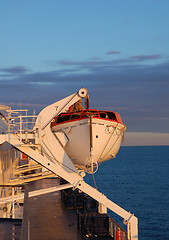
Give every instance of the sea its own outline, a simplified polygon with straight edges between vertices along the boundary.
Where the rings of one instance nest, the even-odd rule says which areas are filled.
[[[138,218],[139,236],[139,240],[169,240],[169,146],[142,146],[136,147],[122,146],[119,151],[115,159],[112,159],[101,164],[100,165],[98,170],[94,176],[97,187],[98,190],[104,194],[111,200],[126,210],[129,211]],[[7,225],[0,223],[0,237],[7,226],[9,233],[12,229],[16,232],[18,237],[11,239],[19,239],[20,228],[18,224]],[[123,219],[110,211],[107,213],[124,228]],[[85,178],[86,181],[95,187],[94,180],[92,175],[87,175]]]
[[[122,146],[119,151],[115,159],[110,160],[101,164],[98,171],[94,175],[98,190],[105,194],[108,198],[126,210],[129,211],[138,218],[139,228],[139,240],[169,240],[169,146],[138,146],[140,147],[132,146]],[[123,228],[123,220],[111,212],[108,214],[117,221],[121,221],[120,224]],[[92,176],[87,176],[87,182],[94,185]]]

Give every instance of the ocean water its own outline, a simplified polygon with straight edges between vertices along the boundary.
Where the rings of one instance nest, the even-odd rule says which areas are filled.
[[[138,218],[139,224],[139,240],[169,240],[169,146],[157,146],[135,147],[126,147],[122,146],[116,158],[101,164],[98,171],[95,175],[95,178],[98,189],[114,202],[126,210],[131,212]],[[108,214],[118,221],[122,220],[119,218],[111,212]],[[93,180],[91,176],[87,176],[86,181],[92,184]],[[122,227],[126,225],[120,224]]]
[[[101,164],[95,176],[96,183],[99,191],[103,193],[114,202],[126,210],[131,212],[138,218],[139,224],[139,240],[169,240],[169,146],[149,146],[145,147],[121,147],[117,157]],[[0,223],[0,239],[6,240],[11,238],[7,238],[5,234],[13,234],[13,230],[15,230],[15,239],[19,239],[20,227],[9,224],[11,223],[6,224]],[[109,215],[115,219],[122,227],[125,227],[121,218],[109,211]],[[94,186],[92,175],[88,175],[85,179],[87,182]]]

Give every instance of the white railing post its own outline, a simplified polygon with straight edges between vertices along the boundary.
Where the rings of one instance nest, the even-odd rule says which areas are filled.
[[[20,121],[20,142],[22,142],[22,116],[19,117]]]

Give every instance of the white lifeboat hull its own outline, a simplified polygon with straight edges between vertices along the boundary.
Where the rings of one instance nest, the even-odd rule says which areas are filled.
[[[62,132],[65,134],[68,140],[65,146],[65,151],[71,159],[73,163],[81,168],[90,168],[92,162],[96,165],[101,162],[115,157],[120,147],[121,143],[123,139],[124,132],[126,128],[124,124],[104,119],[100,119],[92,117],[92,132],[90,125],[90,119],[82,119],[64,123],[53,126],[52,129],[53,133]],[[92,140],[92,152],[91,149],[91,138]]]

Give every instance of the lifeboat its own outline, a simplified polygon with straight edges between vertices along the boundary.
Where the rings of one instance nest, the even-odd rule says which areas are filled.
[[[52,120],[51,125],[51,129],[53,133],[57,135],[58,131],[64,133],[67,139],[67,142],[64,148],[65,151],[72,161],[74,165],[89,172],[94,172],[97,168],[98,164],[102,162],[110,159],[115,157],[120,147],[124,134],[126,127],[122,122],[120,115],[118,113],[111,111],[107,111],[92,109],[85,109],[85,110],[63,113],[60,114]]]

